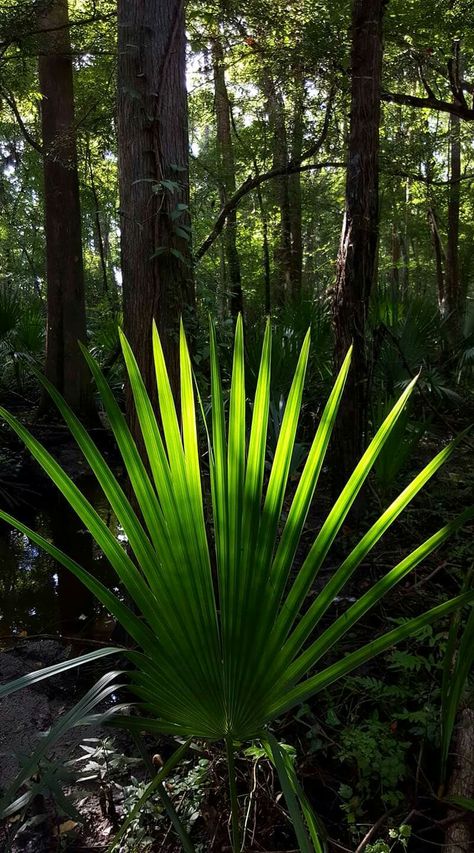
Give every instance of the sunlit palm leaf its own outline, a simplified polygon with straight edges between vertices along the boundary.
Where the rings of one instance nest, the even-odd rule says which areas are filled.
[[[376,605],[400,580],[473,515],[469,509],[418,546],[318,636],[316,629],[337,595],[406,506],[452,454],[457,441],[440,451],[370,527],[301,616],[306,598],[343,523],[410,396],[415,382],[409,384],[376,434],[327,517],[299,569],[293,563],[325,457],[350,365],[350,352],[342,366],[322,416],[287,514],[283,510],[301,406],[310,340],[305,338],[288,398],[272,464],[265,484],[266,447],[270,397],[271,355],[271,325],[266,328],[248,431],[242,318],[236,326],[227,428],[214,327],[210,337],[211,389],[211,426],[207,428],[213,518],[206,521],[191,361],[183,328],[180,332],[180,389],[178,402],[173,395],[158,332],[153,329],[153,348],[159,406],[156,414],[127,339],[121,334],[122,347],[146,456],[142,461],[124,418],[96,362],[86,353],[136,498],[137,513],[91,438],[54,388],[46,384],[129,539],[130,556],[75,485],[45,449],[6,411],[1,413],[69,501],[96,540],[138,610],[138,615],[69,557],[5,513],[0,513],[80,578],[127,631],[138,647],[125,652],[132,667],[127,678],[142,717],[121,718],[129,727],[228,742],[269,737],[268,725],[280,714],[308,698],[430,622],[472,602],[470,590],[401,625],[318,671],[321,659],[368,610]],[[296,829],[303,849],[312,849],[301,815]],[[291,810],[295,804],[295,786],[282,778]],[[269,736],[274,760],[284,775],[282,756]],[[315,830],[305,805],[303,811],[312,838]]]

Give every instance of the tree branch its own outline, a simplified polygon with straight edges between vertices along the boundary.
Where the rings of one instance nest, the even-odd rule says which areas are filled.
[[[276,168],[256,176],[249,175],[228,201],[222,208],[210,233],[194,254],[194,258],[197,263],[206,253],[224,229],[227,219],[246,195],[270,179],[300,172],[330,168],[345,168],[345,162],[331,161],[318,163],[302,164],[300,159],[299,163],[289,162],[284,168]]]
[[[383,101],[390,102],[417,108],[431,109],[436,111],[445,112],[459,117],[465,120],[474,121],[474,109],[470,108],[464,104],[446,101],[433,97],[421,97],[400,93],[382,92],[381,97]]]
[[[210,233],[194,254],[194,258],[196,262],[200,260],[222,232],[228,218],[236,209],[242,198],[268,180],[278,177],[316,169],[342,167],[346,164],[337,162],[317,163],[302,165],[304,161],[315,155],[323,145],[329,130],[332,108],[336,90],[334,84],[330,90],[323,123],[320,134],[312,146],[306,149],[298,160],[291,160],[283,167],[275,168],[261,174],[249,175],[246,179],[222,208]]]
[[[6,102],[12,111],[17,121],[23,135],[25,139],[36,151],[42,155],[44,154],[44,150],[40,143],[31,135],[22,118],[14,98],[3,90],[2,94]]]
[[[381,171],[384,176],[405,178],[415,182],[420,182],[430,186],[437,186],[441,187],[446,186],[452,186],[460,183],[464,181],[474,181],[474,172],[464,174],[456,180],[449,178],[442,180],[436,180],[426,175],[401,171],[392,172],[385,171],[382,166]]]

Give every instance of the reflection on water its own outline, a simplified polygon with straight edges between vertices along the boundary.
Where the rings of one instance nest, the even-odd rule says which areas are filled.
[[[105,616],[87,589],[70,573],[19,532],[1,523],[0,528],[0,635],[3,639],[47,633],[77,636],[98,637],[105,631],[104,624]],[[110,569],[81,522],[59,493],[39,509],[18,513],[19,518],[66,553],[95,576],[110,585],[113,577]],[[82,481],[80,487],[110,528],[118,535],[117,524],[102,496],[98,494],[96,483]]]

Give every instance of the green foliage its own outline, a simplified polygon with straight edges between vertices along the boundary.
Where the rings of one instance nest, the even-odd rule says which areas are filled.
[[[151,480],[119,409],[95,361],[85,354],[99,389],[143,518],[142,525],[98,448],[56,390],[43,380],[96,476],[126,535],[135,563],[75,485],[45,449],[7,411],[2,414],[58,486],[93,535],[138,610],[140,618],[112,592],[52,544],[4,512],[0,513],[81,579],[125,628],[141,650],[122,652],[133,666],[126,676],[141,717],[115,716],[115,721],[130,728],[212,740],[226,739],[231,762],[234,741],[266,740],[278,770],[301,849],[311,849],[299,808],[306,812],[280,748],[267,727],[280,715],[321,691],[369,659],[472,600],[470,591],[402,624],[332,664],[315,669],[324,654],[407,573],[474,514],[470,509],[435,533],[364,594],[313,641],[313,631],[341,589],[393,521],[453,452],[455,441],[435,457],[369,529],[301,617],[300,608],[342,524],[414,388],[409,385],[386,418],[322,526],[300,570],[293,576],[293,560],[324,459],[350,363],[349,353],[325,407],[285,521],[281,516],[300,410],[309,349],[309,334],[304,341],[287,401],[268,481],[264,479],[270,398],[271,332],[267,324],[247,442],[243,328],[240,319],[236,328],[227,429],[214,330],[211,325],[211,422],[208,433],[217,588],[214,582],[203,501],[192,370],[183,328],[180,340],[180,409],[176,410],[158,334],[154,328],[153,342],[162,434],[133,355],[123,334],[121,342],[151,472]],[[70,720],[85,719],[104,697],[119,690],[123,676],[112,671],[68,714]],[[0,688],[0,696],[66,668],[63,663]],[[232,774],[234,846],[238,837],[238,811]],[[163,777],[164,769],[136,802],[139,808]],[[48,735],[50,744],[68,722],[63,719]],[[114,653],[113,648],[89,654],[86,659]],[[166,811],[176,820],[170,803]]]
[[[400,417],[388,440],[385,444],[376,462],[374,470],[377,483],[384,496],[388,494],[397,481],[400,474],[404,469],[421,440],[425,432],[426,426],[422,423],[415,423],[411,420],[407,408]],[[378,427],[393,406],[393,400],[389,400],[386,404],[377,406],[376,423]]]
[[[15,390],[23,393],[32,385],[32,366],[39,363],[43,356],[45,333],[45,321],[43,305],[39,299],[27,298],[22,290],[10,282],[3,282],[0,286],[0,358],[2,363],[1,384],[4,390]]]
[[[441,690],[441,782],[445,781],[449,750],[456,717],[468,681],[472,676],[474,660],[474,616],[471,612],[464,626],[459,616],[452,619],[444,660]],[[464,589],[472,588],[473,566],[467,574],[464,583]]]
[[[379,839],[374,843],[369,843],[365,849],[368,853],[392,853],[392,851],[406,851],[408,848],[408,843],[411,836],[411,827],[406,824],[402,824],[397,828],[391,828],[388,832],[389,842]]]
[[[376,804],[388,810],[403,806],[406,784],[411,785],[424,752],[436,754],[440,746],[441,680],[447,653],[447,632],[428,625],[410,643],[409,648],[394,648],[384,658],[385,677],[370,674],[350,676],[339,691],[332,689],[326,697],[327,712],[322,722],[308,706],[303,706],[296,718],[306,727],[306,754],[314,754],[318,762],[321,756],[343,768],[335,773],[344,779],[338,791],[349,830],[355,837]],[[396,624],[404,624],[401,618]]]
[[[375,711],[371,718],[360,724],[350,726],[342,730],[340,746],[338,753],[340,761],[355,765],[357,780],[354,791],[346,785],[341,787],[339,792],[343,798],[349,800],[342,808],[346,812],[349,823],[354,823],[363,813],[364,808],[376,789],[385,807],[389,809],[399,804],[403,797],[399,785],[406,772],[406,751],[411,744],[407,741],[402,741],[394,736],[386,722],[379,719]]]

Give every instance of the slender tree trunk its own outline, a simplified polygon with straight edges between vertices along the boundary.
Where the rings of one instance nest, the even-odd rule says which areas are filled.
[[[94,206],[95,243],[99,256],[103,290],[104,294],[108,296],[109,292],[108,275],[105,244],[103,239],[100,206],[99,199],[95,182],[94,172],[92,160],[92,156],[89,144],[87,144],[86,154],[86,158],[89,171],[90,184],[90,188]]]
[[[39,19],[42,31],[41,52],[39,59],[39,79],[42,98],[41,117],[44,158],[44,178],[47,296],[46,376],[59,390],[77,414],[89,422],[94,416],[92,389],[89,373],[77,342],[86,342],[86,317],[81,228],[81,220],[74,111],[73,75],[67,0],[53,0]],[[44,412],[49,409],[49,398],[44,397],[39,411]]]
[[[271,275],[270,252],[268,234],[268,221],[260,185],[257,189],[257,196],[259,204],[261,222],[262,224],[262,245],[264,272],[264,302],[266,315],[270,315],[271,311]]]
[[[435,258],[436,280],[437,284],[438,304],[441,316],[444,316],[445,310],[445,278],[443,266],[443,261],[445,261],[445,254],[441,239],[437,217],[434,209],[431,206],[428,211],[428,217],[433,243]]]
[[[294,304],[301,302],[302,288],[303,248],[302,233],[302,206],[301,173],[297,172],[289,176],[290,223],[291,239],[291,298]],[[292,133],[291,156],[292,161],[299,161],[303,152],[304,130],[304,105],[305,93],[303,76],[301,69],[297,69],[295,76],[296,80],[296,85]]]
[[[448,211],[448,230],[446,268],[444,311],[447,320],[450,348],[454,348],[459,340],[462,329],[463,311],[459,264],[459,246],[461,155],[460,130],[460,117],[452,115],[450,119],[450,177]]]
[[[212,51],[214,75],[215,107],[217,131],[217,142],[220,164],[220,200],[222,207],[236,191],[235,164],[231,131],[230,106],[225,76],[224,55],[220,40],[218,36],[212,38]],[[237,213],[236,209],[228,216],[224,237],[224,241],[230,290],[229,301],[231,315],[235,318],[238,314],[243,312],[243,296],[241,282],[240,260],[237,247]]]
[[[370,296],[375,277],[378,234],[378,194],[381,73],[383,49],[383,22],[384,0],[353,0],[352,14],[351,89],[351,111],[344,222],[337,264],[337,272],[333,306],[335,334],[335,362],[339,367],[352,342],[353,346],[352,365],[341,410],[336,434],[337,450],[337,465],[335,469],[336,489],[344,483],[364,447],[367,427],[368,395],[367,381],[368,367],[366,328]]]
[[[153,402],[156,398],[152,352],[152,319],[156,321],[161,337],[175,393],[179,385],[179,357],[178,336],[180,315],[194,310],[194,290],[190,245],[188,137],[185,51],[184,0],[118,0],[118,130],[121,244],[125,333],[133,349]],[[127,393],[127,410],[132,432],[138,434],[133,405]]]
[[[472,801],[474,797],[474,710],[466,707],[459,712],[453,745],[454,758],[452,772],[447,791],[448,797],[457,797]],[[474,845],[474,815],[468,811],[464,813],[454,809],[447,813],[451,821],[447,826],[444,853],[471,853]]]
[[[392,223],[391,244],[392,265],[391,276],[391,281],[394,297],[398,300],[400,293],[400,272],[401,250],[401,244],[399,231],[395,223]]]
[[[409,287],[409,265],[410,261],[409,254],[409,246],[405,234],[400,234],[400,244],[402,263],[400,278],[402,298],[406,299]]]
[[[291,292],[292,254],[289,176],[283,175],[274,179],[272,188],[279,218],[278,233],[275,251],[275,264],[276,272],[273,291],[274,295],[273,301],[276,307],[282,307],[286,302]],[[288,162],[288,147],[283,96],[278,90],[270,74],[266,72],[263,82],[263,87],[267,102],[267,107],[272,140],[272,168],[284,168]]]

